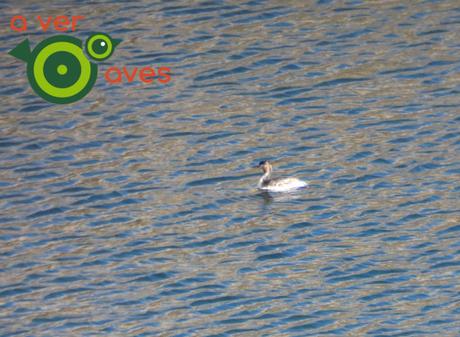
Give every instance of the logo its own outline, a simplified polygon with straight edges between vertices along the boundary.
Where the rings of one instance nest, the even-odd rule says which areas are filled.
[[[110,57],[121,40],[112,38],[108,35],[103,33],[94,33],[87,39],[83,51],[83,44],[80,39],[65,35],[59,35],[45,39],[41,42],[31,51],[28,38],[24,40],[8,53],[23,61],[27,64],[27,76],[32,89],[41,97],[50,103],[67,104],[80,100],[90,92],[96,81],[98,72],[98,65],[90,61],[86,55],[96,62],[106,60]]]

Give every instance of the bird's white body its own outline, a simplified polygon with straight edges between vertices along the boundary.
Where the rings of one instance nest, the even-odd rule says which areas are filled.
[[[258,186],[260,190],[276,192],[285,192],[294,190],[305,187],[308,185],[306,182],[296,178],[291,177],[287,178],[279,178],[273,179],[271,178],[272,168],[271,164],[267,161],[259,163],[259,167],[261,167],[264,173],[262,177],[259,179]]]
[[[272,191],[275,192],[283,192],[290,191],[308,186],[306,182],[296,178],[284,178],[286,179],[282,179],[275,181],[273,181],[273,183],[265,185],[265,186],[259,182],[258,188],[262,190]]]

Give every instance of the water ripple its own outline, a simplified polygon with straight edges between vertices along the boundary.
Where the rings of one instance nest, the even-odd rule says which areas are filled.
[[[145,336],[321,336],[457,336],[460,329],[458,279],[460,275],[459,175],[460,127],[458,91],[459,10],[453,2],[404,3],[355,1],[342,3],[322,0],[307,5],[299,1],[273,3],[260,1],[204,2],[192,7],[184,2],[130,3],[81,1],[78,14],[87,18],[77,32],[81,38],[101,28],[123,40],[109,64],[128,67],[167,66],[172,69],[172,82],[161,86],[136,83],[109,85],[101,79],[109,63],[100,65],[101,76],[92,92],[82,101],[66,106],[49,105],[31,93],[24,78],[24,64],[9,58],[0,70],[8,85],[0,90],[4,101],[0,114],[0,336],[93,336],[104,335]],[[276,173],[296,176],[310,182],[307,190],[281,195],[256,192],[259,173],[252,167],[262,159],[272,160]],[[0,6],[6,18],[25,12],[31,18],[37,15],[74,12],[71,5],[57,2],[48,5],[4,2]],[[5,30],[2,35],[4,53],[25,37]],[[27,34],[34,44],[49,35],[31,26]]]

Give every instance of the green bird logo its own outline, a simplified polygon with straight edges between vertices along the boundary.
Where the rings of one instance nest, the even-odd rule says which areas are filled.
[[[31,51],[28,38],[24,40],[8,53],[23,61],[27,64],[27,76],[32,89],[42,98],[53,103],[66,104],[78,101],[89,93],[94,85],[97,77],[98,66],[87,58],[83,50],[83,44],[80,39],[64,35],[59,35],[45,39],[41,42]],[[113,53],[115,48],[121,41],[120,39],[112,39],[109,35],[102,33],[94,33],[86,40],[85,47],[86,54],[93,60],[100,61],[108,59]]]

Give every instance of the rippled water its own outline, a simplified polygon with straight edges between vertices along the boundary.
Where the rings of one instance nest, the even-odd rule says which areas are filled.
[[[37,2],[18,1],[1,4],[1,26],[0,195],[0,336],[457,336],[460,329],[460,226],[459,222],[460,130],[460,7],[457,1],[377,1],[319,2],[290,1],[142,2],[51,4],[45,8]],[[85,39],[91,31],[104,31],[124,40],[113,56],[99,67],[99,79],[91,93],[78,103],[61,106],[47,103],[30,91],[23,63],[5,54],[27,36],[33,45],[56,32],[40,32],[35,15],[85,15],[73,36]],[[272,160],[278,175],[294,175],[310,181],[306,191],[285,195],[260,194],[254,189],[260,172],[250,167],[264,159]],[[169,84],[106,84],[103,71],[112,66],[169,66],[173,73]],[[28,34],[13,33],[6,23],[17,13],[30,19]]]

